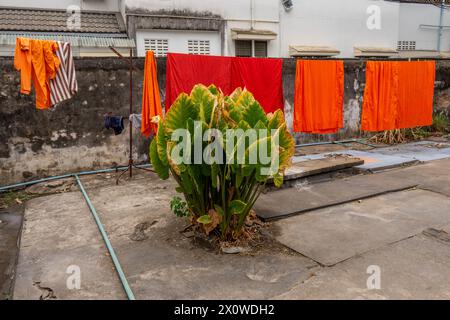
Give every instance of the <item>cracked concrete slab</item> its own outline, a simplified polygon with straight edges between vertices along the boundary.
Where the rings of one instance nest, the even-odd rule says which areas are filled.
[[[206,250],[194,244],[180,233],[186,226],[185,220],[176,218],[170,211],[169,201],[175,194],[172,180],[162,182],[154,179],[141,183],[134,183],[117,187],[113,186],[90,191],[90,197],[100,215],[128,278],[129,283],[138,299],[266,299],[273,295],[281,293],[290,288],[294,282],[310,277],[311,268],[317,267],[316,263],[289,250],[275,243],[255,252],[235,255],[220,254]],[[146,238],[141,241],[133,241],[131,236],[134,234],[136,226],[144,223],[150,226],[145,231]]]
[[[421,141],[411,143],[399,144],[394,146],[378,148],[366,151],[360,150],[350,150],[350,149],[300,156],[296,156],[292,159],[294,163],[311,160],[322,159],[328,155],[333,154],[345,154],[357,157],[365,161],[365,164],[355,167],[363,171],[379,171],[413,164],[419,161],[429,161],[450,158],[450,143],[446,142]]]
[[[341,263],[331,268],[324,268],[316,271],[313,276],[304,282],[299,283],[290,291],[271,298],[276,299],[383,299],[450,299],[450,267],[450,245],[435,240],[420,234],[419,235],[363,254]],[[380,289],[375,288],[372,281],[378,273]],[[369,288],[367,283],[369,279]]]
[[[121,299],[125,298],[121,285],[95,223],[81,193],[77,192],[72,192],[42,197],[31,200],[26,203],[20,251],[16,273],[14,292],[14,299],[39,299],[49,293],[39,287],[50,288],[58,299]],[[67,282],[72,273],[68,266],[76,266],[80,267],[81,290],[68,289]]]
[[[285,292],[295,283],[310,277],[316,263],[273,241],[244,254],[224,255],[200,246],[180,233],[186,226],[186,220],[177,218],[170,211],[169,202],[175,194],[173,180],[161,181],[153,175],[145,179],[124,181],[118,186],[111,184],[96,188],[92,184],[88,193],[103,223],[133,291],[138,299],[265,299]],[[20,256],[14,298],[19,299],[37,299],[50,293],[42,288],[50,288],[57,299],[122,299],[126,298],[100,235],[81,194],[76,192],[41,197],[28,202],[25,214],[26,219]],[[67,290],[66,282],[69,276],[66,272],[69,265],[79,265],[81,273],[81,290]],[[136,238],[136,230],[140,231],[140,236]]]
[[[389,171],[389,175],[393,178],[400,179],[404,181],[409,181],[416,184],[421,188],[429,190],[449,196],[450,196],[450,159],[443,159],[441,160],[432,161],[422,164],[402,169],[397,169]]]
[[[391,154],[386,154],[378,153],[374,151],[368,152],[370,151],[350,150],[349,149],[345,150],[311,155],[293,157],[293,163],[300,163],[306,161],[323,159],[328,156],[341,154],[342,155],[347,155],[359,158],[365,163],[354,167],[362,171],[379,171],[396,167],[404,166],[416,163],[418,160],[398,156]]]
[[[418,142],[409,143],[405,144],[401,144],[389,147],[376,149],[376,151],[368,151],[370,152],[374,152],[386,155],[394,155],[400,157],[422,161],[429,161],[442,159],[450,157],[450,143],[448,142],[420,141]]]
[[[354,176],[342,179],[337,179],[332,181],[314,184],[300,184],[291,188],[273,191],[266,194],[262,194],[255,204],[255,210],[258,216],[265,220],[269,220],[282,218],[309,211],[362,199],[390,192],[408,189],[416,186],[418,183],[400,179],[392,178],[389,173],[377,173],[375,174]]]
[[[326,266],[331,266],[357,255],[415,235],[430,227],[438,228],[450,223],[450,199],[446,196],[423,190],[411,190],[388,194],[365,200],[332,207],[277,221],[274,223],[276,239],[290,248]]]

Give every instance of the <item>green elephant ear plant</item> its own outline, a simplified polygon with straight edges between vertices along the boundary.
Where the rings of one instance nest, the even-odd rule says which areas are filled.
[[[179,208],[185,208],[185,212],[193,222],[201,225],[206,234],[213,232],[223,240],[237,239],[242,232],[247,217],[268,180],[272,180],[277,187],[282,186],[285,169],[291,164],[291,159],[294,154],[294,141],[286,126],[283,112],[279,110],[267,115],[249,91],[238,88],[229,96],[225,96],[214,86],[196,85],[189,95],[181,94],[169,109],[164,120],[160,120],[157,133],[150,144],[150,156],[153,167],[161,179],[168,179],[171,174],[178,184],[177,192],[183,194],[186,202],[184,206],[177,197],[171,207],[176,209],[177,216],[184,216]]]

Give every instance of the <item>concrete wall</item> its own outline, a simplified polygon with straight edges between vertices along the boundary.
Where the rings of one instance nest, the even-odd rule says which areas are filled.
[[[116,58],[76,58],[75,62],[80,92],[71,100],[61,104],[53,110],[36,110],[33,96],[19,94],[20,78],[19,73],[13,69],[13,59],[1,57],[0,62],[0,149],[0,185],[46,176],[88,169],[94,169],[126,164],[128,160],[128,121],[125,122],[126,130],[120,135],[115,136],[112,131],[103,129],[103,118],[105,113],[111,112],[115,115],[127,116],[129,105],[129,78],[127,64]],[[349,60],[345,62],[344,127],[339,133],[332,135],[312,135],[302,134],[296,135],[297,141],[301,142],[322,141],[352,138],[361,136],[359,129],[362,98],[365,78],[363,61]],[[436,110],[450,111],[450,61],[438,61],[437,78],[439,86],[436,96]],[[285,98],[285,112],[290,127],[292,127],[292,115],[294,96],[295,68],[295,59],[283,59],[283,87]],[[134,74],[134,108],[136,113],[140,113],[143,75],[143,59],[137,59],[136,63],[139,71]],[[138,162],[147,162],[149,139],[143,138],[135,131],[133,155]],[[163,98],[165,90],[165,59],[161,58],[158,61],[158,80]]]
[[[129,78],[127,64],[116,58],[89,58],[75,59],[79,93],[71,100],[63,103],[52,110],[36,110],[34,97],[19,94],[20,80],[19,73],[13,69],[13,59],[1,57],[0,62],[0,140],[0,184],[42,176],[89,168],[99,168],[128,163],[128,121],[125,122],[127,130],[118,136],[103,128],[103,118],[105,113],[111,112],[116,115],[128,116],[129,104]],[[134,158],[141,162],[147,161],[148,139],[142,139],[137,132],[135,138]],[[139,71],[134,76],[134,104],[136,112],[140,112],[143,72]],[[165,74],[165,62],[160,60],[159,67],[161,87],[164,88]],[[138,67],[143,71],[143,60],[138,60]]]

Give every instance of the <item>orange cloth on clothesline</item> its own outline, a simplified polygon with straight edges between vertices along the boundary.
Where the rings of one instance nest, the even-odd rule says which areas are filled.
[[[397,128],[408,128],[420,126],[428,126],[433,124],[433,100],[434,94],[435,70],[435,61],[415,61],[413,62],[399,62],[399,90],[398,119]]]
[[[432,61],[418,61],[412,62],[400,61],[368,61],[366,67],[366,85],[364,95],[361,129],[365,131],[377,131],[392,130],[402,128],[409,128],[419,126],[427,126],[432,124],[433,102],[435,74],[435,63]]]
[[[60,65],[60,61],[55,55],[58,45],[55,41],[45,40],[40,40],[21,38],[17,38],[16,43],[14,65],[16,69],[21,71],[21,88],[20,93],[29,94],[31,90],[31,79],[35,88],[36,106],[39,109],[45,109],[50,107],[50,91],[49,80],[54,78],[56,76],[56,72]]]
[[[31,90],[31,58],[30,39],[24,38],[16,38],[16,43],[14,59],[14,66],[21,74],[21,85],[20,92],[24,94],[29,94]]]
[[[143,95],[142,100],[142,116],[141,133],[146,136],[148,136],[152,133],[156,133],[158,124],[152,121],[152,118],[156,116],[162,117],[163,115],[160,96],[159,88],[157,78],[157,69],[156,62],[153,51],[147,51],[146,53],[144,71]]]
[[[294,132],[317,133],[319,134],[332,133],[343,127],[343,101],[344,79],[344,68],[343,61],[333,60],[298,60],[297,63],[295,87],[294,116]]]
[[[366,65],[366,80],[361,121],[361,129],[365,131],[374,131],[391,130],[396,128],[398,105],[398,76],[399,78],[398,62],[394,61],[368,61]]]

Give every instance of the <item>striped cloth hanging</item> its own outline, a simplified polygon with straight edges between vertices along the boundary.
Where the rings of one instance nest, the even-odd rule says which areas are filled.
[[[76,94],[78,90],[78,86],[75,72],[75,68],[70,43],[58,41],[58,48],[56,54],[61,63],[61,64],[57,71],[55,78],[50,80],[50,94],[51,102],[50,100],[52,106],[65,100],[72,98]]]

